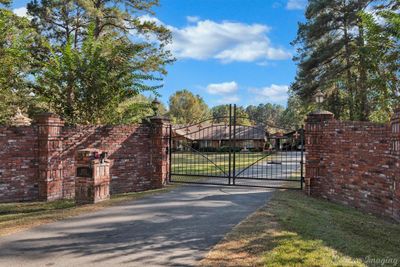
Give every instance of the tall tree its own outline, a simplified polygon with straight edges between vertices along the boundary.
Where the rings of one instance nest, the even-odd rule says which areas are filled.
[[[286,129],[297,129],[301,126],[305,124],[305,120],[308,114],[316,109],[315,105],[304,105],[303,101],[299,98],[296,94],[290,93],[286,109],[280,115],[278,119],[278,125]]]
[[[32,94],[33,90],[29,75],[31,74],[34,63],[33,53],[35,39],[40,38],[30,26],[28,18],[17,17],[10,9],[11,1],[0,0],[0,5],[0,124],[9,122],[10,117],[15,114],[16,108],[20,108],[25,112],[31,113],[36,108],[36,97]]]
[[[400,8],[400,0],[390,1],[385,4],[377,5],[370,11],[361,13],[362,20],[366,30],[365,37],[366,44],[364,53],[364,58],[368,68],[367,72],[368,78],[368,85],[371,90],[369,97],[373,109],[371,111],[370,120],[381,122],[387,122],[390,118],[393,108],[400,104],[400,81],[399,77],[400,63],[400,14],[398,11]]]
[[[118,124],[125,124],[140,123],[150,117],[154,115],[154,112],[152,102],[154,99],[147,97],[143,95],[139,94],[139,95],[133,97],[126,100],[120,104],[116,110],[117,115],[113,117],[114,119],[113,123]],[[167,112],[166,108],[162,103],[158,107],[158,114],[163,116]]]
[[[229,123],[229,105],[219,105],[212,108],[211,107],[211,112],[213,119],[217,122],[224,122]],[[236,110],[236,120],[237,124],[244,125],[250,125],[251,123],[249,119],[249,117],[246,111],[243,107],[237,105]],[[233,110],[232,108],[231,115],[232,117],[233,115]]]
[[[348,117],[352,119],[367,120],[370,113],[370,108],[368,101],[369,88],[367,82],[367,64],[365,60],[365,30],[359,13],[366,9],[373,0],[309,0],[306,12],[306,23],[300,23],[297,37],[293,44],[298,45],[298,54],[295,58],[298,63],[298,71],[295,82],[292,86],[292,90],[303,98],[310,100],[317,90],[325,91],[330,103],[336,106],[338,102],[345,106],[345,110],[335,111],[337,117]]]
[[[34,0],[28,6],[29,13],[32,17],[32,23],[40,33],[48,38],[48,51],[46,63],[42,70],[36,74],[38,85],[38,94],[43,95],[54,109],[70,123],[109,123],[116,120],[116,109],[120,103],[144,91],[150,91],[157,95],[161,86],[157,84],[166,73],[165,66],[173,61],[170,53],[165,48],[171,37],[169,30],[163,26],[143,19],[140,15],[147,14],[152,14],[151,8],[159,2],[155,0],[82,0],[78,1],[68,0],[44,0],[40,1]]]
[[[281,126],[280,117],[281,117],[283,112],[284,112],[284,107],[274,104],[268,103],[266,104],[260,104],[256,106],[251,105],[246,108],[246,112],[248,113],[250,119],[260,125],[266,126],[269,125],[277,126]]]
[[[185,89],[184,90],[178,91],[170,97],[169,102],[169,115],[174,123],[179,124],[190,124],[202,121],[209,118],[209,109],[207,105],[204,101],[199,95],[196,95]]]

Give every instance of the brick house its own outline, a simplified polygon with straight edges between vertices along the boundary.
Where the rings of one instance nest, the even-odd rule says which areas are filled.
[[[201,123],[189,126],[181,126],[177,125],[173,126],[172,133],[174,137],[173,148],[177,150],[188,150],[191,148],[203,150],[216,150],[228,146],[229,142],[233,142],[233,127],[230,128],[229,125],[222,123],[210,123]],[[245,149],[263,150],[267,139],[267,133],[263,127],[237,125],[235,128],[235,147]],[[231,141],[229,137],[229,136],[231,136]]]

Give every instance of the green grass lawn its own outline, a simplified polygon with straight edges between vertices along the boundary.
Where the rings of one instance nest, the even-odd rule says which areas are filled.
[[[113,195],[110,200],[105,201],[90,205],[77,206],[73,200],[62,200],[51,202],[40,202],[18,203],[6,203],[0,204],[0,236],[9,234],[34,227],[43,224],[63,219],[69,217],[89,212],[91,212],[126,201],[137,199],[146,196],[169,191],[177,186],[169,186],[161,189],[140,192],[136,192],[124,194]]]
[[[260,209],[234,228],[207,256],[202,262],[202,266],[321,266],[400,266],[400,224],[395,222],[363,213],[355,209],[323,200],[309,197],[298,191],[277,191],[268,205]]]
[[[172,153],[172,173],[181,174],[194,174],[207,176],[214,175],[223,176],[229,172],[229,153],[203,152],[205,153],[179,152]],[[235,169],[239,171],[260,160],[267,160],[271,155],[265,152],[249,152],[247,153],[236,153],[235,158]]]

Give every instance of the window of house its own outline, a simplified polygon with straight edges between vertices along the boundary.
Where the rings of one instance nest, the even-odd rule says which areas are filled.
[[[254,140],[244,140],[243,143],[243,147],[248,148],[254,148]]]
[[[212,147],[212,141],[210,140],[203,140],[201,141],[200,142],[200,147],[203,148]]]

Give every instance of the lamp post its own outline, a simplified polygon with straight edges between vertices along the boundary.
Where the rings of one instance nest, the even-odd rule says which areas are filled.
[[[314,98],[315,96],[315,100],[318,106],[318,111],[321,111],[321,107],[323,102],[324,102],[324,95],[319,89],[318,91],[315,95]]]
[[[154,113],[154,116],[158,116],[159,114],[159,105],[161,104],[159,100],[156,98],[152,101],[151,105],[152,103],[152,109]]]

